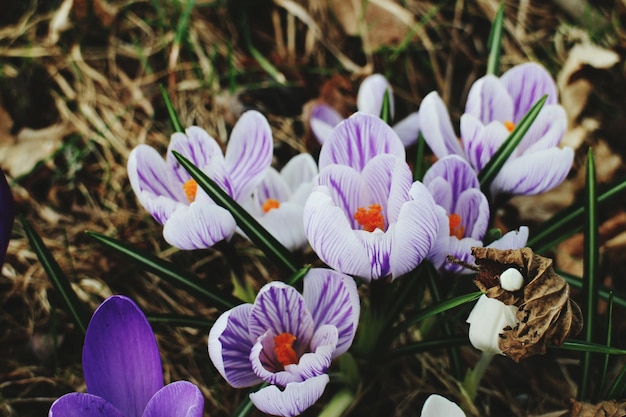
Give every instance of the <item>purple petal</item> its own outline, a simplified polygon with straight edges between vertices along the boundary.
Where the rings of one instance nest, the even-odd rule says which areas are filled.
[[[454,237],[449,237],[448,246],[447,245],[448,252],[445,256],[450,255],[455,258],[470,265],[474,264],[475,259],[471,252],[471,247],[478,247],[482,246],[482,242],[480,240],[469,238],[469,237],[461,239]],[[475,273],[475,271],[466,268],[460,265],[450,262],[444,261],[441,267],[444,270],[456,274],[468,274]]]
[[[15,213],[14,210],[14,200],[7,180],[3,173],[0,170],[0,270],[1,270],[11,236]]]
[[[224,157],[219,144],[204,129],[194,126],[186,129],[185,133],[175,132],[171,137],[166,159],[168,168],[175,176],[181,184],[186,183],[191,177],[174,156],[172,152],[176,151],[189,160],[200,169],[205,170],[214,165],[224,166]]]
[[[457,155],[450,155],[440,159],[428,169],[423,179],[423,183],[427,188],[432,189],[429,185],[434,178],[440,177],[445,179],[451,186],[452,196],[452,200],[456,201],[463,191],[472,188],[480,188],[476,173],[465,159]],[[439,204],[436,198],[435,201]]]
[[[269,199],[273,199],[281,202],[289,200],[291,193],[290,188],[285,178],[272,167],[269,167],[262,180],[254,191],[259,204],[262,205]]]
[[[379,118],[358,112],[341,123],[334,129],[332,135],[322,147],[319,158],[319,165],[320,171],[328,165],[333,164],[347,165],[360,172],[371,159],[380,154],[389,153],[405,159],[405,151],[402,143],[395,132]]]
[[[476,172],[479,172],[488,162],[510,133],[502,123],[495,121],[485,126],[478,119],[473,116],[465,113],[461,118],[460,122],[463,144],[468,160]]]
[[[147,145],[139,145],[131,151],[128,160],[127,166],[129,178],[132,188],[140,202],[159,222],[164,223],[171,214],[171,210],[176,206],[175,202],[187,204],[188,202],[183,190],[182,184],[170,176],[169,170],[165,162],[155,149]],[[170,200],[170,202],[156,204],[157,207],[167,207],[170,209],[164,210],[158,210],[152,201],[160,197],[164,201]],[[161,213],[158,217],[155,212]]]
[[[498,240],[497,240],[486,246],[489,248],[494,248],[502,250],[511,249],[517,249],[525,247],[528,239],[529,231],[528,227],[522,225],[518,231],[514,230],[507,233]]]
[[[311,314],[307,308],[303,297],[296,289],[281,282],[276,281],[265,285],[258,293],[249,319],[249,330],[251,337],[256,338],[270,330],[276,335],[283,333],[289,333],[296,337],[294,349],[297,353],[301,353],[307,348],[313,333],[314,326]]]
[[[290,159],[281,171],[281,175],[288,185],[291,191],[293,192],[299,188],[303,183],[312,182],[318,173],[318,167],[313,157],[307,153],[301,153]]]
[[[419,122],[420,118],[418,112],[413,112],[403,119],[394,125],[393,124],[393,129],[397,134],[405,147],[412,145],[417,141],[420,131],[419,126]]]
[[[101,397],[95,395],[82,393],[69,393],[59,398],[53,402],[49,411],[48,417],[124,417],[124,414],[114,406]]]
[[[388,225],[396,221],[397,217],[402,206],[408,199],[408,193],[412,183],[412,174],[409,166],[404,160],[392,155],[381,155],[371,160],[361,174],[362,188],[367,190],[369,195],[366,201],[361,198],[361,204],[366,207],[372,204],[379,204],[383,209],[383,214],[387,220],[386,224]]]
[[[311,112],[310,121],[309,119],[310,128],[320,144],[324,144],[326,140],[330,137],[335,126],[336,126],[345,119],[333,108],[325,104],[319,104],[314,106]]]
[[[236,223],[229,211],[211,202],[202,200],[199,193],[195,201],[189,206],[184,206],[180,207],[173,213],[165,224],[163,231],[164,238],[171,245],[183,250],[190,250],[207,248],[211,247],[219,241],[230,238],[234,233],[236,229]]]
[[[508,91],[514,102],[514,122],[518,123],[537,101],[541,99],[545,94],[549,94],[545,105],[556,104],[558,98],[557,87],[551,76],[544,67],[536,63],[528,62],[514,67],[505,72],[500,79]]]
[[[428,182],[423,183],[428,186],[427,187],[433,198],[436,204],[443,208],[446,213],[446,215],[454,213],[455,203],[453,199],[452,185],[442,177],[434,177],[428,178]]]
[[[284,246],[291,251],[303,249],[308,243],[303,224],[303,206],[287,202],[281,204],[279,208],[273,209],[261,217],[257,219],[262,226],[267,230]]]
[[[439,228],[439,224],[436,205],[426,187],[421,182],[415,182],[409,193],[412,199],[403,205],[393,232],[392,249],[390,256],[391,275],[395,278],[412,270],[424,259],[434,245]]]
[[[264,413],[272,415],[290,417],[299,415],[316,402],[322,395],[326,386],[329,381],[329,376],[325,374],[297,383],[289,383],[283,391],[275,386],[270,386],[262,389],[254,393],[250,394],[250,398],[254,405]]]
[[[556,105],[552,105],[543,108],[525,135],[521,142],[515,150],[513,155],[520,155],[534,152],[554,147],[558,145],[562,138],[567,128],[567,117],[563,107]]]
[[[394,111],[394,104],[393,93],[390,85],[386,78],[381,74],[372,74],[364,79],[360,85],[357,95],[357,108],[360,111],[380,118],[385,92],[388,92],[391,118],[393,119]]]
[[[143,414],[143,417],[170,417],[174,416],[195,417],[202,417],[204,409],[204,398],[197,386],[187,381],[177,381],[167,385],[157,392],[150,400]]]
[[[504,84],[496,77],[492,75],[486,75],[475,82],[470,89],[466,103],[465,114],[469,114],[477,118],[485,125],[495,121],[503,123],[507,121],[514,122],[514,112],[513,101],[508,92]]]
[[[439,158],[452,154],[464,156],[464,152],[454,131],[450,117],[444,103],[439,96],[437,92],[430,92],[423,100],[420,106],[419,113],[419,127],[426,143],[434,154]]]
[[[84,375],[88,393],[102,397],[128,416],[140,416],[152,396],[163,387],[163,376],[158,348],[154,334],[143,312],[129,298],[121,296],[112,296],[105,300],[95,312],[87,328],[82,359]]]
[[[362,183],[361,174],[350,167],[341,165],[333,165],[322,169],[317,179],[317,186],[323,186],[335,205],[342,210],[344,218],[353,230],[361,228],[354,218],[354,215],[359,207],[367,206],[370,202],[369,198],[365,201],[362,200]],[[366,193],[365,197],[369,197]]]
[[[253,110],[244,113],[234,127],[230,136],[225,157],[225,163],[234,192],[232,196],[236,201],[241,201],[246,198],[261,180],[267,169],[271,164],[273,155],[273,139],[270,125],[262,114]]]
[[[336,327],[331,325],[325,325],[316,331],[311,342],[310,351],[300,355],[298,363],[287,365],[268,363],[267,351],[275,349],[273,339],[275,335],[270,331],[259,337],[251,351],[250,360],[255,374],[270,384],[283,387],[294,382],[300,382],[319,375],[325,374],[333,359],[333,353],[336,349],[338,338],[338,333]]]
[[[338,341],[336,350],[333,354],[333,359],[348,350],[352,343],[358,324],[360,312],[360,301],[356,285],[353,278],[330,269],[320,268],[312,268],[305,277],[303,295],[308,308],[312,315],[316,328],[327,324],[336,326],[338,333]]]
[[[565,179],[571,168],[574,156],[572,148],[567,147],[562,149],[552,148],[510,160],[504,165],[492,183],[491,188],[492,195],[502,192],[517,195],[533,195],[542,193],[556,187]]]
[[[421,417],[465,417],[465,414],[460,407],[451,401],[439,395],[434,394],[429,396],[423,406],[421,413]]]
[[[252,308],[252,304],[243,304],[223,313],[214,324],[209,332],[208,345],[209,356],[215,367],[231,386],[238,388],[251,386],[261,382],[259,378],[253,372],[249,357],[253,344],[253,340],[249,334],[248,327],[248,321]]]
[[[359,240],[362,248],[366,251],[369,262],[369,274],[361,278],[368,280],[385,278],[391,274],[391,269],[390,258],[392,250],[394,223],[388,227],[388,232],[384,232],[379,229],[371,232],[361,230],[353,232]]]
[[[441,207],[437,205],[436,210],[438,229],[434,244],[428,254],[427,257],[438,270],[446,261],[446,257],[450,252],[449,247],[452,237],[450,236],[449,219],[445,210]]]
[[[304,216],[305,232],[308,238],[310,245],[323,262],[340,272],[358,276],[369,281],[370,273],[370,265],[367,253],[356,236],[342,209],[334,204],[331,198],[327,187],[318,187],[310,196],[304,208]]]
[[[461,220],[461,225],[465,228],[464,237],[470,237],[477,240],[481,240],[486,232],[488,227],[490,215],[489,203],[485,195],[477,188],[473,189],[469,189],[462,193],[458,198],[454,212],[460,216]]]

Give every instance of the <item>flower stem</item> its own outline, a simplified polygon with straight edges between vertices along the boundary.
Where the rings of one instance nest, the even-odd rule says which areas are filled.
[[[463,382],[463,387],[471,403],[473,403],[476,397],[477,392],[480,382],[492,360],[495,354],[488,352],[482,352],[480,357],[478,361],[473,369],[468,371],[465,378]]]

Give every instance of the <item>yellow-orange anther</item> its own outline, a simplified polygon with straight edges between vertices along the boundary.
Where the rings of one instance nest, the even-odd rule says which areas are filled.
[[[458,238],[459,239],[463,239],[465,231],[465,227],[461,223],[461,217],[457,214],[453,213],[448,216],[449,218],[450,235]]]
[[[505,128],[510,132],[512,132],[515,128],[516,126],[514,122],[510,121],[505,121],[504,124]]]
[[[384,230],[384,218],[382,214],[382,207],[378,204],[371,204],[368,209],[362,207],[358,208],[354,215],[354,219],[363,227],[363,229],[369,232],[372,232],[378,228],[379,229]]]
[[[266,200],[262,206],[264,213],[266,213],[273,209],[279,208],[281,203],[277,200],[270,198]]]
[[[186,196],[190,203],[194,201],[196,196],[198,186],[196,181],[194,179],[190,179],[183,184],[183,189]]]
[[[296,337],[290,333],[286,332],[280,334],[274,338],[275,345],[274,350],[276,354],[277,360],[284,366],[292,364],[297,364],[299,360],[297,355],[293,347],[293,343],[296,339]]]

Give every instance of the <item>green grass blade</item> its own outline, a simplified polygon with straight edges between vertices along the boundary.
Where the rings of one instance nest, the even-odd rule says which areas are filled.
[[[425,140],[423,136],[420,131],[416,145],[416,155],[415,164],[413,172],[413,177],[414,181],[422,181],[423,178],[427,169],[426,164],[424,159],[425,147]]]
[[[208,329],[212,327],[215,321],[213,321],[202,318],[188,316],[167,314],[148,314],[146,316],[149,322],[153,324],[164,324],[179,327],[187,327],[201,329]]]
[[[608,309],[606,321],[607,334],[606,337],[606,346],[610,347],[612,343],[612,336],[613,328],[612,324],[613,320],[613,305],[614,307],[612,291],[609,296],[608,305]],[[605,354],[604,361],[602,368],[601,376],[600,381],[602,381],[598,388],[598,392],[601,392],[605,389],[610,356],[611,355]]]
[[[163,85],[159,84],[159,86],[164,102],[166,106],[169,118],[173,128],[177,132],[183,132],[184,134],[184,129],[177,115],[170,97],[167,91]]]
[[[608,399],[622,398],[625,390],[626,390],[626,366],[624,366],[607,391],[605,398]]]
[[[470,343],[469,338],[465,335],[463,336],[454,336],[438,339],[427,340],[399,347],[390,351],[389,359],[404,355],[413,354],[428,351],[439,349],[445,349],[458,346],[466,345]]]
[[[504,3],[501,2],[493,22],[488,41],[489,57],[488,55],[486,74],[497,75],[501,53],[501,48],[503,32],[504,8]]]
[[[90,318],[90,316],[82,303],[79,299],[72,287],[71,284],[50,252],[43,242],[43,240],[24,216],[20,215],[19,217],[27,237],[40,262],[56,290],[65,302],[68,308],[70,313],[79,329],[85,334]]]
[[[393,338],[406,330],[413,325],[425,319],[441,313],[478,299],[483,293],[479,291],[467,294],[466,294],[438,303],[420,311],[415,315],[396,326],[393,332]]]
[[[263,383],[251,388],[248,393],[240,403],[233,413],[231,417],[245,417],[249,415],[254,409],[254,407],[249,397],[249,394],[256,392],[268,386],[270,383],[265,382]]]
[[[244,31],[244,34],[246,45],[251,55],[259,64],[261,68],[277,82],[282,85],[287,84],[287,79],[269,60],[264,57],[262,53],[255,48],[250,37],[248,21],[248,16],[245,11],[243,14],[243,23],[242,27]]]
[[[385,123],[390,124],[391,122],[391,110],[390,97],[389,90],[385,90],[380,115],[380,117]]]
[[[189,31],[189,23],[192,11],[195,4],[195,0],[187,0],[185,8],[179,20],[176,30],[175,39],[174,43],[179,45],[183,42],[183,38]]]
[[[584,302],[582,306],[584,321],[584,341],[593,342],[594,336],[596,315],[598,304],[598,287],[597,278],[599,270],[599,247],[596,178],[595,164],[592,150],[589,149],[586,170],[585,203],[584,246],[584,258],[583,291]],[[591,368],[591,352],[586,351],[583,356],[581,378],[578,395],[581,400],[589,399],[588,391]]]
[[[102,244],[116,251],[142,267],[147,271],[154,274],[176,286],[185,289],[188,293],[196,298],[216,307],[221,310],[227,310],[243,303],[241,300],[223,291],[209,281],[205,282],[200,280],[191,274],[178,270],[176,266],[172,263],[152,255],[146,253],[128,244],[107,236],[87,230],[87,234]]]
[[[539,253],[554,246],[568,237],[579,232],[583,229],[584,202],[580,201],[564,209],[557,213],[550,219],[532,230],[527,245],[532,248],[535,252]],[[611,200],[614,197],[626,191],[626,178],[621,178],[607,185],[606,191],[599,194],[597,198],[597,202],[599,207]]]
[[[618,292],[615,290],[607,288],[603,286],[599,286],[598,292],[598,296],[606,300],[608,300],[611,296],[612,300],[612,303],[621,307],[626,308],[626,294]],[[578,289],[582,289],[583,285],[582,278],[576,276],[568,273],[561,270],[556,269],[555,271],[565,279],[568,283],[571,286]]]
[[[568,340],[558,347],[560,349],[575,351],[594,353],[614,355],[626,355],[626,349],[621,349],[608,346],[592,342],[588,342],[580,340]]]
[[[502,144],[479,173],[478,177],[481,188],[486,195],[489,195],[489,187],[501,169],[512,153],[519,144],[526,133],[536,118],[543,107],[548,96],[544,95],[528,112],[517,125],[506,140]]]
[[[294,274],[300,269],[292,259],[292,254],[264,228],[244,209],[225,192],[217,184],[186,158],[177,152],[172,152],[176,158],[198,184],[216,203],[229,211],[235,219],[237,224],[250,240],[258,247],[273,261],[280,267],[290,274]]]
[[[301,280],[305,277],[311,268],[311,264],[307,264],[296,272],[296,273],[291,276],[287,282],[287,284],[293,286],[295,285]]]

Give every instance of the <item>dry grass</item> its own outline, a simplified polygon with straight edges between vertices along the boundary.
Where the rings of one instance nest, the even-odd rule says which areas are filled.
[[[218,138],[227,138],[229,130],[245,108],[259,108],[267,114],[274,131],[279,166],[291,155],[307,150],[305,118],[301,106],[320,95],[320,86],[337,73],[355,87],[364,75],[383,71],[394,85],[400,116],[416,110],[423,95],[436,88],[457,117],[460,113],[471,82],[484,73],[487,35],[499,1],[481,0],[440,3],[411,0],[396,4],[381,0],[369,2],[380,9],[363,22],[358,11],[327,7],[325,2],[299,2],[294,0],[217,2],[197,0],[181,42],[175,33],[186,4],[163,0],[75,0],[71,2],[18,2],[6,11],[0,30],[0,103],[9,114],[0,119],[0,149],[53,146],[39,165],[23,165],[10,174],[18,211],[33,223],[91,312],[110,293],[127,293],[148,313],[174,313],[214,319],[217,311],[190,298],[188,294],[137,269],[119,256],[100,247],[83,232],[87,229],[110,235],[175,262],[201,277],[229,285],[228,263],[217,250],[181,254],[164,244],[159,226],[139,207],[128,184],[125,166],[129,151],[142,142],[165,150],[171,130],[158,85],[165,86],[184,125],[198,124]],[[17,416],[45,415],[52,400],[64,393],[85,388],[80,364],[81,333],[74,328],[17,221],[0,280],[0,415]],[[246,393],[228,388],[215,372],[206,356],[206,328],[198,329],[155,325],[167,380],[188,379],[200,386],[207,400],[206,415],[227,416]],[[531,59],[540,60],[556,73],[566,58],[555,39],[570,32],[565,15],[551,3],[527,0],[507,3],[502,68]],[[433,390],[459,400],[459,384],[449,373],[446,357],[433,352],[372,370],[372,386],[388,397],[378,415],[419,415],[419,405]],[[568,397],[539,397],[537,391],[515,389],[510,372],[537,377],[533,367],[507,369],[512,364],[497,360],[477,403],[477,414],[496,415],[538,413],[566,407]],[[235,240],[247,275],[258,286],[277,274],[247,241]],[[255,48],[279,71],[271,76],[250,55],[246,29]],[[25,128],[39,129],[57,125],[56,133],[35,135],[35,147],[24,146]],[[251,5],[260,9],[244,26],[241,20]],[[341,15],[361,24],[351,29],[341,25]],[[11,162],[0,154],[0,165],[8,171]],[[356,403],[350,415],[362,415],[365,411]],[[468,348],[465,359],[472,364],[476,355]],[[618,31],[607,42],[624,42]],[[354,97],[338,97],[350,107]]]

